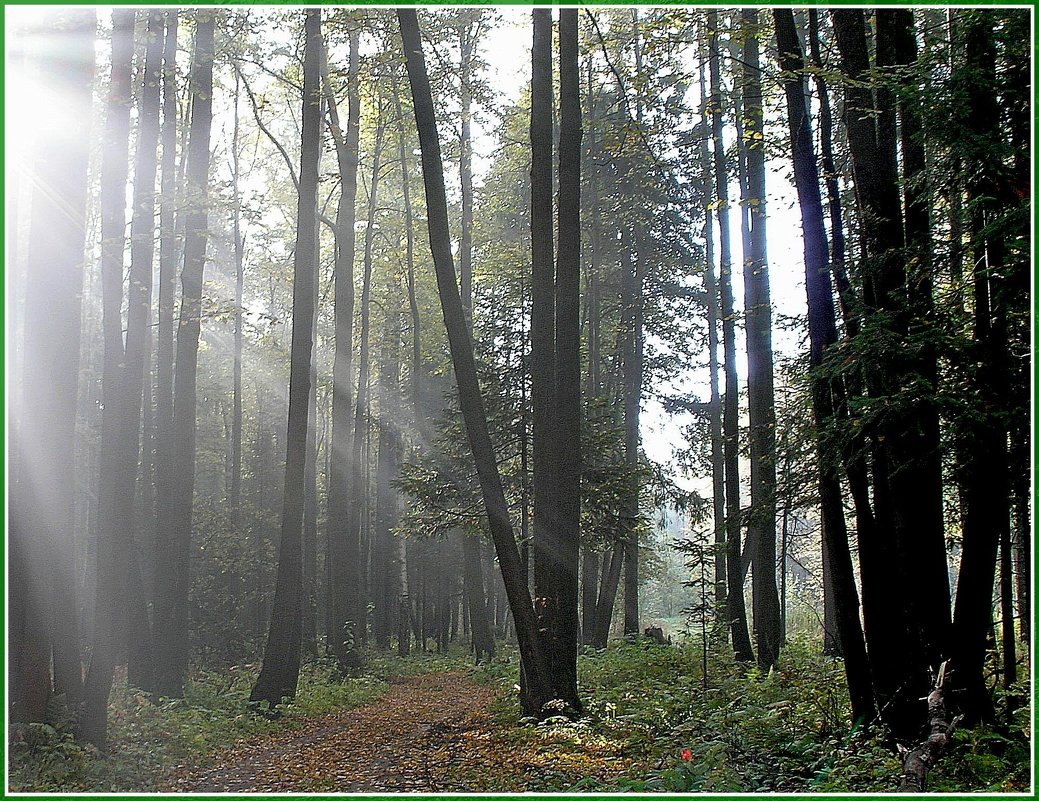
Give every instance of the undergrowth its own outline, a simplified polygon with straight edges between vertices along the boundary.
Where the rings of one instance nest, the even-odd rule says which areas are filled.
[[[663,647],[647,642],[617,644],[602,652],[588,651],[579,658],[579,680],[585,716],[574,722],[554,721],[548,725],[518,718],[514,691],[505,693],[492,711],[504,745],[525,756],[529,767],[523,775],[506,767],[480,780],[491,790],[610,792],[850,792],[869,793],[894,791],[901,773],[901,758],[885,744],[885,733],[879,727],[868,733],[852,729],[842,664],[820,654],[817,643],[795,640],[787,644],[776,668],[767,676],[735,663],[730,656],[711,654],[705,682],[700,649],[689,646]],[[1023,791],[1029,786],[1028,712],[1021,709],[1018,718],[1023,724],[1012,737],[984,729],[958,730],[952,753],[931,772],[930,791]],[[483,667],[482,678],[510,689],[516,681],[515,658]],[[475,763],[462,768],[495,772],[493,764]],[[469,777],[457,777],[464,786]]]

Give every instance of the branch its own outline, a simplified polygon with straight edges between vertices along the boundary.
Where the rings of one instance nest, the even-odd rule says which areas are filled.
[[[954,732],[962,718],[961,714],[950,721],[944,698],[944,683],[947,673],[948,660],[941,665],[933,690],[927,697],[929,731],[928,737],[913,749],[905,753],[903,774],[897,792],[926,792],[928,772],[947,750]]]

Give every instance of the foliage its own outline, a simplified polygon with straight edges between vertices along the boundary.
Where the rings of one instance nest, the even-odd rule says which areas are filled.
[[[517,718],[512,697],[501,699],[494,708],[496,728],[489,733],[494,747],[508,750],[522,768],[474,758],[464,760],[458,771],[485,770],[479,786],[492,790],[612,792],[889,792],[895,789],[902,770],[899,755],[886,744],[884,730],[865,732],[850,729],[847,694],[841,663],[821,655],[817,641],[801,638],[788,643],[775,670],[763,677],[756,668],[744,669],[722,647],[708,654],[708,687],[703,689],[700,646],[661,647],[646,641],[613,645],[607,651],[583,653],[578,664],[587,717],[577,721],[527,725]],[[1028,787],[1029,759],[1026,739],[1004,737],[984,729],[958,732],[953,753],[932,770],[931,789],[945,791],[1022,790]],[[514,662],[506,655],[477,674],[507,689],[515,683]]]

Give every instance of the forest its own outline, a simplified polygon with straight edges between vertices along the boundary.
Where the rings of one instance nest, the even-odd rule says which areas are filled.
[[[294,792],[1029,792],[1032,788],[1032,12],[1027,6],[991,8],[446,7],[6,8],[7,790],[15,792]]]

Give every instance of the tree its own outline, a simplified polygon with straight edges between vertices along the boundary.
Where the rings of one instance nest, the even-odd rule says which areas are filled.
[[[721,98],[717,11],[709,11],[707,17],[711,90],[710,107],[717,200],[716,211],[719,229],[719,287],[723,336],[725,388],[723,406],[723,427],[726,511],[727,621],[737,659],[748,662],[754,659],[748,630],[744,598],[740,540],[740,504],[738,452],[738,382],[735,361],[736,354],[735,325],[731,279],[731,251],[728,215],[728,195]]]
[[[353,646],[365,621],[360,549],[358,532],[350,527],[348,510],[351,494],[353,446],[350,420],[353,353],[353,321],[354,299],[353,266],[355,255],[355,218],[360,120],[359,68],[360,30],[352,28],[349,35],[350,52],[347,78],[348,106],[347,131],[343,134],[334,95],[327,86],[330,129],[334,139],[341,184],[341,192],[336,218],[334,283],[335,355],[333,367],[333,388],[330,473],[328,479],[327,521],[329,626],[327,636],[341,670],[351,670],[359,666],[360,652]]]
[[[527,690],[521,701],[526,714],[542,715],[544,704],[553,698],[552,678],[537,627],[534,609],[521,567],[520,559],[487,427],[470,341],[453,266],[440,145],[416,12],[410,8],[397,11],[403,42],[422,159],[430,243],[462,412],[492,536],[517,632]]]
[[[305,42],[303,81],[302,134],[293,291],[293,315],[285,483],[277,580],[266,649],[260,674],[250,696],[252,703],[267,701],[272,708],[284,699],[295,697],[301,656],[303,600],[302,536],[305,468],[314,330],[317,234],[317,193],[321,129],[320,59],[322,50],[320,9],[307,9],[304,26]]]
[[[766,673],[776,663],[781,640],[780,609],[775,577],[776,553],[776,424],[773,382],[772,319],[766,244],[766,201],[764,136],[758,39],[759,23],[757,10],[741,11],[744,40],[743,90],[746,119],[743,138],[747,179],[743,202],[749,225],[749,247],[744,257],[744,283],[748,370],[748,407],[750,422],[751,505],[748,523],[747,546],[753,563],[753,617],[759,664]]]
[[[812,370],[812,408],[818,432],[817,447],[819,495],[823,537],[828,556],[838,630],[852,706],[852,716],[855,721],[870,722],[876,713],[869,667],[859,615],[858,602],[836,462],[828,454],[823,435],[834,412],[831,389],[821,369],[828,349],[833,347],[837,339],[832,290],[828,271],[827,248],[818,173],[813,149],[807,98],[798,73],[805,66],[791,10],[775,9],[774,17],[779,65],[786,76],[784,81],[794,174],[801,209],[810,343],[810,363]]]
[[[26,288],[23,371],[16,446],[21,474],[14,477],[11,500],[11,534],[10,637],[12,649],[11,716],[14,721],[43,722],[52,691],[74,702],[81,696],[81,676],[72,554],[64,536],[74,528],[74,461],[68,457],[75,430],[87,197],[88,135],[84,127],[71,128],[52,121],[38,128],[28,247],[28,283]],[[46,34],[51,45],[39,54],[38,77],[54,95],[64,98],[66,111],[77,120],[90,118],[96,20],[95,11],[63,10],[47,16]]]
[[[150,321],[155,213],[156,152],[159,133],[159,79],[164,19],[160,12],[148,13],[144,87],[141,94],[131,230],[127,328],[125,347],[122,338],[123,211],[126,174],[125,164],[120,164],[107,205],[116,207],[109,219],[116,227],[104,265],[117,291],[106,299],[106,325],[116,330],[105,341],[107,417],[111,417],[110,440],[102,457],[102,491],[107,494],[107,515],[98,536],[98,597],[94,643],[85,688],[85,707],[81,725],[82,736],[104,750],[107,737],[107,705],[120,645],[126,645],[131,653],[143,653],[144,669],[140,676],[150,685],[150,627],[136,553],[134,514],[145,368],[150,349]],[[125,138],[129,125],[129,89],[135,13],[115,14],[110,102],[112,149],[105,154],[125,161],[128,155]],[[103,247],[108,242],[102,225]]]
[[[155,602],[155,621],[158,653],[156,663],[156,696],[182,696],[189,658],[188,625],[188,599],[190,579],[190,555],[196,448],[197,362],[201,322],[202,288],[208,237],[208,187],[212,114],[214,40],[216,12],[199,9],[195,14],[195,41],[190,82],[192,95],[192,105],[186,173],[186,192],[188,207],[184,213],[184,265],[181,279],[182,295],[176,341],[176,366],[171,436],[172,450],[169,470],[168,507],[160,521],[157,546],[157,588]]]

